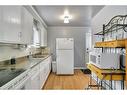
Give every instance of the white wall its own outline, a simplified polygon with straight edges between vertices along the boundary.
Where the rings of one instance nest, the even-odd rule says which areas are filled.
[[[104,8],[100,10],[98,14],[94,16],[94,18],[92,20],[92,33],[94,34],[103,30],[103,24],[107,24],[110,20],[111,18],[117,15],[127,15],[127,6],[105,6]],[[93,41],[92,39],[94,45],[95,40],[96,41],[100,39],[95,39],[98,37],[93,36]]]

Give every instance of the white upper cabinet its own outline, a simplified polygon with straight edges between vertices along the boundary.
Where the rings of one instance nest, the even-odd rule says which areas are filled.
[[[47,30],[45,28],[44,37],[44,46],[47,46]]]
[[[32,30],[33,20],[32,16],[24,7],[20,6],[1,6],[0,9],[0,42],[5,43],[9,43],[24,44],[30,44],[32,39]]]
[[[4,34],[3,30],[2,19],[2,7],[0,5],[0,41],[3,40],[3,32]]]
[[[41,45],[42,47],[46,47],[47,45],[47,31],[42,25],[41,30]]]
[[[22,27],[21,31],[22,31],[21,39],[21,43],[24,44],[32,44],[33,34],[33,28],[32,30],[33,26],[33,19],[32,15],[28,12],[28,10],[23,7],[22,8]]]
[[[1,8],[2,12],[2,28],[3,32],[2,30],[3,34],[3,41],[2,39],[3,42],[12,43],[20,43],[21,29],[21,7],[17,6],[4,6]]]

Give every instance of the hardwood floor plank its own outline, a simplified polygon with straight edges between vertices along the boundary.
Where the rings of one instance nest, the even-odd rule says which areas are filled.
[[[46,89],[49,90],[54,90],[52,89],[57,90],[57,89],[60,90],[74,90],[78,89],[76,90],[81,90],[85,89],[88,85],[89,79],[89,75],[85,74],[82,74],[84,73],[80,70],[75,70],[75,74],[73,75],[68,75],[70,76],[64,75],[65,76],[61,75],[57,75],[53,73],[50,74],[48,79],[46,83],[45,84],[43,89],[46,90]]]

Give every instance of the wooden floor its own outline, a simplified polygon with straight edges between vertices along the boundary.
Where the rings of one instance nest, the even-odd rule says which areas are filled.
[[[88,85],[89,77],[89,75],[85,74],[87,75],[83,74],[84,73],[80,70],[75,70],[75,74],[72,76],[73,75],[69,76],[63,76],[57,75],[53,73],[50,74],[46,83],[45,84],[43,89],[46,90],[46,89],[49,90],[54,90],[52,89],[56,90],[58,89],[59,90],[77,90],[75,89],[80,90],[81,90],[85,89]]]

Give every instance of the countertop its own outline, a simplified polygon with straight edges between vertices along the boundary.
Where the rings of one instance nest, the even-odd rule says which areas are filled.
[[[9,64],[9,61],[3,62],[3,64],[0,64],[0,77],[1,75],[0,82],[0,87],[5,85],[6,84],[7,85],[9,81],[13,80],[15,78],[24,72],[31,69],[32,68],[38,64],[42,61],[49,57],[51,55],[46,55],[41,58],[32,58],[24,57],[16,59],[16,64],[12,64],[14,65]]]
[[[16,60],[16,64],[11,64],[13,65],[9,64],[2,64],[0,65],[0,69],[5,69],[5,68],[9,69],[13,68],[18,69],[28,69],[36,65],[50,56],[51,55],[46,55],[41,58],[28,58],[26,57],[20,58]]]

